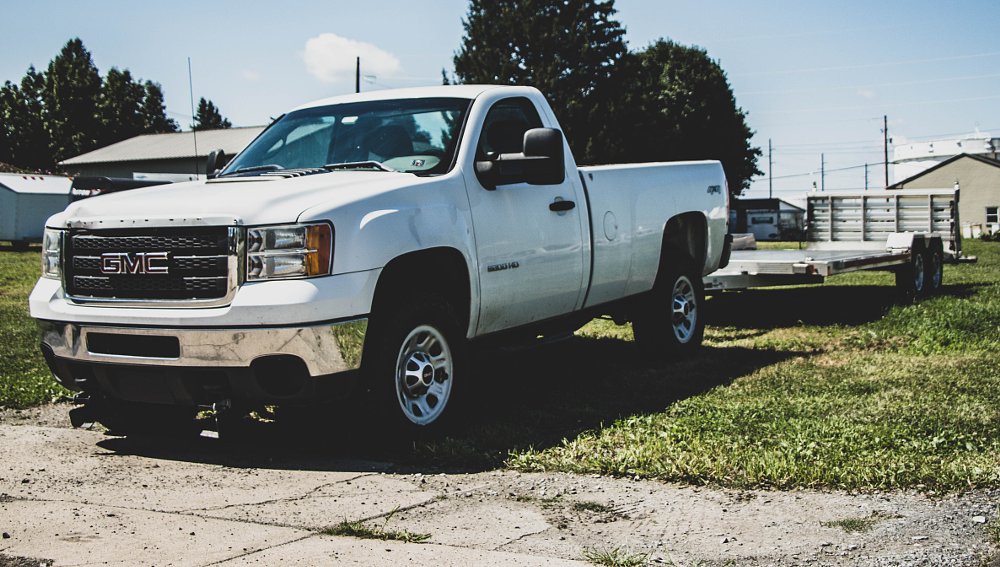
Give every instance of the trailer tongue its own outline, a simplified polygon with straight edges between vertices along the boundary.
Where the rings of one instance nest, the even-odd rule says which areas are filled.
[[[728,266],[703,278],[706,291],[733,290],[761,287],[822,283],[826,277],[862,270],[888,270],[896,272],[896,284],[903,293],[922,295],[936,292],[941,284],[943,262],[975,261],[975,257],[962,257],[960,225],[958,215],[959,189],[890,191],[845,194],[826,193],[809,196],[807,210],[807,248],[799,250],[734,250]]]

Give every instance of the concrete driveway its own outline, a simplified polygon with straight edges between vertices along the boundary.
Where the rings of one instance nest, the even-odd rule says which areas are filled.
[[[502,471],[444,475],[318,451],[275,451],[273,446],[226,445],[213,438],[184,443],[116,438],[31,418],[0,420],[0,566],[17,565],[219,565],[585,565],[586,555],[605,552],[644,557],[649,564],[698,565],[981,565],[993,555],[985,526],[995,515],[996,494],[983,492],[937,498],[910,493],[853,495],[837,492],[796,491],[784,492],[720,490],[624,479],[562,474],[524,474]],[[323,531],[344,521],[362,521],[371,528],[430,535],[422,544],[328,535]],[[848,532],[837,521],[855,518],[876,518],[868,531]],[[67,406],[54,406],[51,412],[61,415]]]

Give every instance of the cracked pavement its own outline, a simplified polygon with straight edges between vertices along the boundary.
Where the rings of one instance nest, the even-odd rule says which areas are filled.
[[[0,419],[0,566],[17,565],[27,557],[58,565],[387,565],[584,565],[584,550],[618,549],[645,556],[648,563],[680,565],[984,565],[996,557],[985,526],[995,518],[997,493],[982,491],[936,498],[909,492],[856,494],[828,491],[737,491],[588,475],[519,473],[504,471],[458,474],[403,473],[391,463],[311,451],[274,451],[274,447],[224,444],[213,438],[187,442],[122,439],[36,420],[14,421]],[[322,531],[343,521],[364,521],[369,527],[431,535],[425,543],[410,543],[327,535]],[[870,531],[850,533],[830,522],[863,517],[880,518]]]

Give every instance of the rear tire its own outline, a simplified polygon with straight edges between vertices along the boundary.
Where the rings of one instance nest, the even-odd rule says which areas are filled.
[[[926,271],[925,276],[925,295],[929,296],[937,294],[941,288],[943,280],[943,251],[939,242],[935,242],[927,252],[925,266]]]
[[[704,332],[704,292],[702,279],[689,261],[676,260],[670,263],[660,275],[654,288],[647,296],[632,324],[636,343],[643,354],[654,360],[676,360],[694,355],[701,346]]]
[[[465,336],[451,305],[438,295],[421,293],[397,302],[391,310],[382,316],[374,337],[373,356],[366,356],[363,365],[367,384],[368,404],[378,417],[375,428],[381,432],[406,438],[444,433],[457,419],[456,396],[466,388]],[[453,384],[457,376],[459,380],[458,390]]]
[[[909,263],[899,268],[895,273],[896,287],[902,297],[909,300],[925,295],[927,284],[927,251],[922,241],[915,241],[911,253],[911,258]]]

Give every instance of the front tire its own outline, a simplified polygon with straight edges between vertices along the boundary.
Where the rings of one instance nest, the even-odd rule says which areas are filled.
[[[701,346],[704,332],[704,292],[702,280],[690,262],[676,260],[659,276],[656,284],[642,305],[632,324],[636,343],[644,355],[656,360],[680,359],[694,355]]]
[[[410,437],[420,434],[433,434],[446,430],[456,419],[456,393],[466,386],[460,382],[465,379],[465,338],[450,304],[438,296],[421,294],[401,302],[384,317],[384,324],[376,333],[377,347],[365,370],[370,401],[380,418],[376,428]],[[456,377],[460,380],[458,391],[455,387]]]

